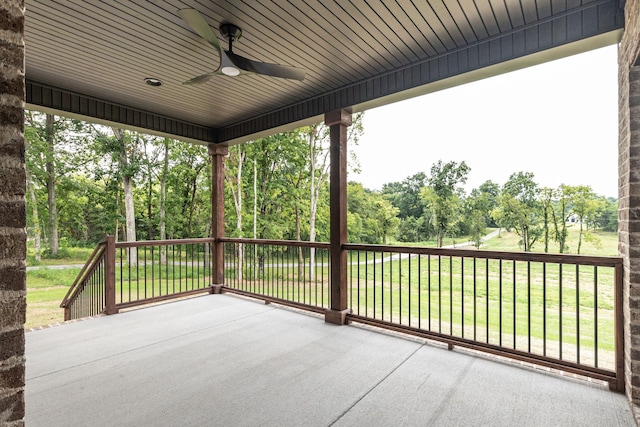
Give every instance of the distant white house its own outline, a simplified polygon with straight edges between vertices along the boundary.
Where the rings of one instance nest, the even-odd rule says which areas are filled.
[[[578,215],[574,214],[571,214],[567,219],[567,223],[569,223],[574,224],[579,222],[579,218]]]

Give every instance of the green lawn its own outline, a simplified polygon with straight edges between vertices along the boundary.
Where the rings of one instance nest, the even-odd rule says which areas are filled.
[[[80,268],[60,269],[52,269],[44,267],[39,269],[27,272],[27,314],[25,327],[30,328],[59,322],[64,320],[64,315],[63,311],[59,306],[71,285],[80,271]]]
[[[55,257],[48,257],[45,255],[42,256],[40,261],[37,261],[35,257],[35,250],[30,246],[27,251],[27,266],[42,266],[67,265],[84,264],[91,254],[94,248],[64,248],[60,249],[59,256]]]
[[[605,232],[597,232],[593,234],[594,239],[587,241],[583,238],[580,254],[584,254],[600,256],[618,256],[618,237],[617,233]],[[480,249],[485,250],[514,251],[523,251],[519,244],[520,238],[516,233],[501,231],[498,237],[493,238],[483,243]],[[578,240],[579,235],[577,227],[571,227],[569,231],[567,242],[568,249],[564,253],[577,254]],[[540,240],[534,244],[532,252],[544,252],[544,241]],[[553,241],[549,241],[549,253],[559,253],[558,244]]]

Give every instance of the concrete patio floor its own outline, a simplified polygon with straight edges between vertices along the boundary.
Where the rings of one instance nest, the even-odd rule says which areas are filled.
[[[568,378],[456,350],[451,351],[418,339],[405,338],[354,325],[340,327],[324,323],[323,318],[230,295],[207,295],[113,315],[94,318],[26,333],[26,425],[31,426],[365,426],[487,425],[494,426],[635,426],[626,398],[597,383]]]

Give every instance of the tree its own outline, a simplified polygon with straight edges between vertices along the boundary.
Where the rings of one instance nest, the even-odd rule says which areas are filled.
[[[542,234],[542,228],[540,227],[541,215],[541,208],[538,198],[539,189],[537,185],[534,181],[534,174],[526,172],[519,172],[511,175],[509,179],[503,186],[499,200],[499,207],[494,210],[493,216],[497,222],[501,226],[507,229],[513,229],[521,238],[520,244],[522,245],[524,251],[529,252],[535,243]]]
[[[571,202],[571,212],[577,216],[579,228],[579,235],[577,251],[580,255],[583,237],[592,241],[597,242],[598,240],[584,228],[584,225],[596,217],[597,213],[605,207],[605,203],[594,193],[590,186],[579,185],[581,186],[566,187],[566,191]]]
[[[40,263],[41,260],[41,230],[39,220],[38,206],[37,199],[35,193],[34,184],[28,170],[26,172],[27,189],[31,206],[31,222],[33,225],[34,245],[35,253],[35,260]]]
[[[169,149],[170,139],[165,137],[163,140],[163,145],[164,153],[162,163],[162,168],[160,178],[160,195],[159,218],[159,224],[160,240],[166,240],[166,186],[169,164]],[[160,252],[161,260],[161,264],[166,264],[167,260],[167,250],[166,246],[162,246]]]
[[[45,167],[47,176],[47,182],[46,184],[48,195],[49,225],[49,244],[51,255],[55,257],[58,255],[59,245],[58,220],[57,214],[56,195],[55,186],[56,180],[55,147],[55,129],[54,116],[50,114],[46,114],[46,118],[44,134],[46,144],[47,142]]]
[[[432,165],[428,182],[429,186],[424,188],[421,192],[421,196],[426,203],[431,214],[431,221],[434,225],[436,232],[437,247],[442,247],[444,236],[452,232],[461,218],[461,199],[464,194],[461,185],[465,183],[470,169],[464,161],[459,164],[454,161],[444,163],[440,160]]]
[[[236,223],[234,233],[234,237],[243,238],[242,224],[243,214],[243,177],[242,173],[245,162],[246,154],[246,144],[238,144],[229,148],[229,154],[226,161],[226,170],[225,177],[226,187],[230,190],[235,211]],[[238,251],[237,278],[241,281],[243,276],[244,244],[238,245]]]
[[[424,202],[420,195],[421,190],[427,185],[428,180],[426,174],[421,171],[399,182],[394,182],[382,185],[382,193],[399,211],[398,215],[400,219],[405,219],[409,217],[418,218],[422,217],[424,212]]]
[[[599,228],[603,231],[610,232],[617,232],[618,228],[618,203],[616,199],[612,198],[604,198],[603,201],[604,206],[602,210],[597,213],[594,220],[594,227]]]
[[[467,224],[470,235],[475,247],[479,249],[482,242],[482,237],[486,234],[486,230],[492,220],[491,213],[497,205],[497,198],[499,194],[499,187],[490,181],[487,181],[479,187],[472,190],[470,195],[465,201],[465,223]]]
[[[487,180],[478,187],[478,192],[482,199],[477,207],[479,209],[483,212],[488,226],[493,227],[497,227],[497,225],[491,216],[491,212],[498,206],[498,200],[500,193],[500,185],[490,180]]]
[[[163,139],[138,134],[141,145],[141,156],[140,161],[141,165],[140,170],[144,175],[146,190],[144,200],[144,211],[146,211],[146,218],[142,218],[138,222],[138,228],[146,234],[146,240],[154,240],[158,224],[156,219],[157,189],[157,182],[160,177],[158,169],[162,172],[162,164],[161,157],[164,147]]]
[[[559,253],[563,253],[569,249],[567,242],[569,225],[567,225],[571,214],[570,209],[570,200],[569,195],[570,191],[568,186],[561,184],[553,193],[554,200],[551,212],[554,229],[554,235],[553,239],[558,243],[558,249]]]
[[[318,204],[320,200],[320,191],[325,185],[329,178],[330,159],[329,158],[329,130],[326,126],[319,124],[314,124],[303,130],[304,138],[308,146],[310,172],[309,193],[310,206],[309,211],[309,242],[315,242],[317,236],[316,221],[317,223]],[[310,248],[310,265],[315,265],[315,261],[316,253],[315,248]],[[309,269],[310,281],[315,280],[315,269]]]
[[[397,216],[399,211],[398,209],[377,193],[373,203],[375,217],[378,226],[379,234],[381,238],[382,244],[387,244],[387,237],[394,234],[400,222]]]
[[[350,242],[359,242],[373,244],[387,243],[387,236],[394,234],[400,222],[397,217],[398,213],[398,209],[391,204],[383,195],[366,189],[360,183],[348,182],[347,198],[349,234],[348,238]]]
[[[433,230],[427,218],[424,216],[417,218],[410,216],[404,219],[399,219],[396,236],[397,240],[404,242],[418,242],[428,240],[431,235]]]
[[[211,212],[210,193],[211,189],[210,168],[210,161],[206,147],[199,145],[181,142],[177,142],[170,147],[169,166],[167,177],[167,198],[166,202],[167,216],[167,232],[169,238],[187,238],[206,235],[209,229],[211,220]]]
[[[125,238],[127,242],[136,242],[136,231],[135,210],[133,196],[133,178],[139,170],[139,164],[137,161],[137,138],[122,129],[113,127],[112,129],[115,140],[114,142],[118,150],[118,161],[119,169],[122,180],[125,210]],[[128,248],[127,251],[129,265],[137,265],[137,252],[136,248]]]
[[[84,150],[79,147],[86,125],[82,122],[53,115],[27,111],[25,115],[25,134],[27,141],[26,163],[36,201],[41,188],[46,190],[46,207],[48,219],[46,233],[48,237],[48,251],[52,256],[56,257],[60,248],[59,213],[57,186],[63,181],[68,179],[68,174],[82,167]],[[35,200],[30,196],[30,205]],[[33,214],[34,206],[30,206]]]
[[[540,190],[539,194],[540,198],[542,216],[544,241],[544,251],[546,254],[549,250],[549,243],[552,237],[550,232],[552,223],[557,225],[554,220],[555,216],[554,204],[555,202],[555,190],[545,187]]]
[[[320,190],[328,188],[327,184],[329,180],[330,158],[330,129],[323,123],[317,123],[305,128],[301,128],[302,138],[308,146],[310,178],[309,187],[310,202],[309,217],[309,242],[316,242],[317,232],[316,226],[319,204],[321,197]],[[352,125],[348,128],[347,143],[348,146],[357,145],[359,139],[363,132],[362,121],[363,117],[363,113],[359,113],[352,116]],[[349,153],[349,165],[352,170],[357,170],[359,166],[358,160],[353,149]],[[310,262],[313,266],[315,262],[315,248],[310,248]],[[314,280],[314,272],[312,268],[311,273],[310,280]]]

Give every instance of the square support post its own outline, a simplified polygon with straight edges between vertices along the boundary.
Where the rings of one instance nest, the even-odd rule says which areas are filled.
[[[212,236],[213,240],[212,251],[212,293],[220,293],[224,284],[224,244],[220,240],[224,235],[225,220],[224,209],[224,159],[228,154],[228,147],[215,144],[209,144],[208,148],[211,159],[212,167],[212,186],[211,197],[212,219]]]
[[[115,274],[116,251],[115,244],[115,235],[107,235],[105,239],[106,246],[105,249],[105,314],[109,315],[113,314],[117,314],[119,310],[116,305]]]
[[[347,242],[347,129],[352,123],[351,112],[344,110],[336,110],[325,115],[325,124],[330,127],[330,248],[331,274],[330,278],[331,294],[330,308],[325,314],[325,322],[339,324],[345,324],[348,311],[347,288],[347,258],[344,246]]]

